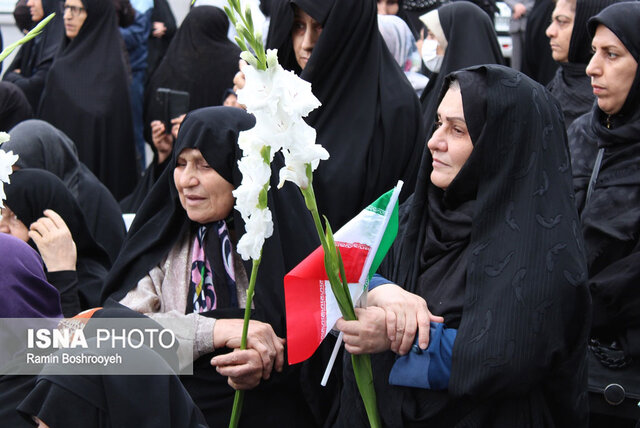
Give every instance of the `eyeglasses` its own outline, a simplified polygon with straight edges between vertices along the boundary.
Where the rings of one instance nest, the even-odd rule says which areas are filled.
[[[85,11],[85,8],[82,7],[65,5],[64,8],[64,12],[65,14],[68,10],[70,13],[71,17],[75,17],[79,15],[80,13]]]

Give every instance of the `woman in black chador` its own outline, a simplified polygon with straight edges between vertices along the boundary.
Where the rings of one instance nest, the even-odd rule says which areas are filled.
[[[640,80],[640,36],[636,25],[640,18],[640,2],[624,2],[609,6],[589,21],[589,32],[593,37],[592,43],[594,54],[586,69],[591,81],[597,101],[591,111],[577,119],[568,130],[577,206],[581,216],[589,273],[589,285],[593,301],[593,316],[592,337],[611,350],[614,358],[607,364],[616,366],[621,377],[631,381],[631,376],[620,366],[630,366],[631,358],[640,358],[640,294],[637,289],[640,276]],[[633,364],[638,374],[638,364],[636,360]]]
[[[387,48],[378,30],[375,1],[333,0],[320,2],[312,0],[280,1],[272,15],[267,46],[278,49],[279,61],[285,69],[295,71],[303,79],[311,83],[313,92],[323,105],[310,114],[306,122],[317,130],[317,140],[330,154],[330,159],[321,164],[314,175],[314,185],[320,211],[327,216],[334,230],[336,230],[403,178],[407,196],[413,188],[419,159],[424,143],[419,104],[414,91]]]
[[[212,427],[228,425],[235,389],[247,389],[241,420],[241,426],[268,426],[291,427],[309,426],[310,414],[302,390],[298,367],[283,366],[283,346],[279,338],[285,337],[284,276],[317,247],[313,222],[297,186],[290,183],[277,190],[278,172],[284,162],[279,154],[273,161],[269,204],[274,224],[273,234],[264,244],[255,290],[254,304],[246,351],[239,350],[247,286],[252,268],[251,262],[242,260],[236,251],[238,241],[245,232],[245,226],[239,213],[233,209],[234,201],[232,190],[241,184],[241,175],[237,165],[241,153],[237,144],[238,134],[253,127],[256,120],[241,109],[226,107],[210,107],[189,112],[182,124],[170,162],[139,209],[118,259],[105,281],[103,300],[110,298],[134,310],[155,318],[179,318],[191,323],[195,330],[194,357],[194,376],[182,376],[182,381]],[[237,370],[251,368],[242,376],[231,376],[228,371],[234,365],[224,361],[237,356]]]
[[[558,0],[552,15],[552,21],[546,30],[546,34],[551,44],[553,44],[552,53],[553,59],[558,62],[559,67],[547,88],[561,104],[563,111],[567,128],[580,116],[592,110],[595,99],[591,85],[591,78],[586,74],[585,70],[592,55],[591,44],[592,37],[587,30],[587,20],[617,0]]]
[[[383,425],[391,427],[551,427],[583,427],[587,425],[586,350],[590,305],[579,220],[574,203],[567,143],[559,106],[542,86],[512,69],[496,65],[484,65],[456,72],[445,78],[438,108],[438,127],[428,142],[414,195],[400,207],[400,234],[378,272],[384,277],[373,282],[366,309],[358,310],[360,321],[339,321],[338,328],[343,331],[347,352],[372,353],[374,382]],[[347,358],[342,398],[338,426],[363,426],[367,421]]]
[[[107,187],[118,200],[130,193],[136,184],[137,178],[129,88],[122,48],[122,39],[118,29],[115,7],[112,1],[96,0],[69,0],[64,11],[65,33],[59,51],[49,72],[38,111],[38,117],[50,123],[68,135],[77,145],[79,158]]]
[[[23,91],[34,111],[37,111],[41,95],[44,88],[45,80],[59,46],[64,33],[61,2],[57,0],[35,0],[31,8],[31,18],[35,20],[34,25],[52,13],[56,13],[55,17],[47,24],[42,33],[22,46],[2,79],[14,83]]]

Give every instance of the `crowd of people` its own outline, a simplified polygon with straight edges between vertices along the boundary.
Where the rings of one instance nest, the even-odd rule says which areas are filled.
[[[332,0],[261,0],[260,9],[266,18],[265,47],[277,50],[279,64],[309,83],[322,105],[304,118],[330,156],[314,173],[313,185],[320,210],[335,231],[402,179],[397,238],[369,284],[366,302],[356,309],[357,321],[341,320],[310,360],[294,365],[287,364],[284,277],[320,244],[303,196],[293,182],[277,188],[283,155],[275,154],[267,202],[273,218],[273,233],[262,249],[260,271],[238,254],[237,245],[247,226],[235,206],[234,190],[241,184],[239,134],[255,126],[255,119],[237,100],[246,80],[232,25],[217,1],[197,2],[178,26],[166,0],[20,0],[16,6],[16,24],[26,32],[52,12],[58,13],[41,34],[21,47],[0,83],[0,129],[11,137],[0,149],[20,156],[4,189],[0,225],[0,318],[138,318],[152,323],[176,320],[193,328],[193,375],[56,375],[45,367],[39,375],[13,375],[14,356],[0,352],[0,420],[9,427],[144,426],[216,427],[228,425],[236,389],[245,391],[240,426],[356,427],[369,425],[349,354],[370,354],[373,382],[383,427],[634,427],[640,419],[640,294],[636,287],[640,273],[640,2],[609,0],[510,1],[515,57],[504,59],[492,21],[494,4],[489,1]],[[257,279],[245,350],[240,347],[250,277]],[[339,331],[344,343],[326,388],[319,385]],[[166,363],[148,349],[149,366],[163,367]],[[145,146],[151,147],[153,159],[145,159]]]

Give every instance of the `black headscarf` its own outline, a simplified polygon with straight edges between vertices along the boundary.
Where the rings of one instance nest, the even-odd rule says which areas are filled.
[[[149,428],[162,426],[182,428],[207,428],[204,418],[176,375],[57,375],[47,373],[53,369],[46,365],[38,377],[34,388],[17,408],[26,420],[36,416],[51,428],[64,427],[124,427],[131,426]],[[169,367],[160,356],[148,348],[144,347],[138,349],[136,358],[141,359],[150,371],[168,371]],[[98,348],[92,347],[91,351],[83,350],[82,355],[106,355]],[[72,354],[81,352],[72,350],[64,350]],[[90,347],[95,342],[89,341]]]
[[[525,45],[522,71],[535,80],[544,85],[548,84],[553,78],[559,65],[553,59],[548,39],[545,33],[546,29],[551,21],[552,13],[555,7],[555,2],[551,0],[537,0],[530,12],[527,13],[527,22],[525,32]]]
[[[411,86],[388,50],[378,30],[375,1],[339,0],[320,2],[306,0],[282,1],[273,12],[267,45],[271,48],[277,48],[280,62],[284,68],[299,73],[301,78],[311,83],[314,94],[323,105],[309,115],[306,122],[317,130],[317,143],[329,151],[330,159],[321,163],[314,177],[314,186],[320,211],[327,216],[335,231],[367,205],[403,178],[407,195],[413,190],[419,155],[424,144],[418,101]],[[323,25],[323,31],[304,70],[300,70],[293,51],[291,33],[295,4]]]
[[[56,13],[55,17],[48,23],[41,34],[21,47],[13,61],[4,75],[3,80],[10,81],[16,84],[25,94],[34,111],[36,112],[44,86],[47,73],[52,64],[54,57],[57,52],[64,33],[63,14],[60,0],[42,0],[42,7],[45,18],[52,13]],[[20,73],[14,73],[14,69],[20,69]]]
[[[184,148],[197,148],[212,168],[235,187],[239,186],[242,178],[236,164],[241,155],[237,142],[239,132],[252,128],[256,120],[241,109],[226,107],[211,107],[190,112],[184,120],[169,164],[138,211],[119,257],[106,279],[102,295],[104,299],[121,300],[153,267],[157,266],[181,237],[197,224],[189,219],[179,200],[173,177],[178,155]],[[272,177],[268,203],[274,220],[274,234],[265,242],[253,300],[255,307],[254,319],[269,323],[279,337],[285,337],[284,275],[308,255],[318,244],[313,222],[297,187],[290,183],[277,190],[278,172],[283,165],[281,157],[277,155],[272,164]],[[301,408],[293,405],[303,399],[295,370],[287,370],[280,376],[274,373],[274,379],[261,385],[246,395],[242,423],[248,426],[262,422],[267,425],[294,426],[300,423],[297,412],[305,412],[303,403]],[[216,373],[209,363],[211,355],[206,355],[194,362],[194,376],[183,377],[183,381],[212,426],[228,424],[234,392],[227,384],[226,379]],[[223,308],[206,312],[201,315],[217,318],[243,318],[243,310],[236,308]],[[237,240],[244,234],[244,221],[235,209],[227,223],[233,226]],[[252,268],[249,260],[243,264],[249,277]],[[297,410],[291,413],[292,406]]]
[[[189,92],[190,96],[189,101],[189,111],[203,107],[221,105],[221,99],[226,89],[233,85],[233,79],[238,69],[238,63],[241,50],[226,37],[230,22],[223,10],[213,6],[199,6],[193,8],[185,18],[172,41],[164,58],[151,78],[145,94],[145,130],[149,132],[149,124],[152,120],[164,118],[156,100],[156,90],[161,87]]]
[[[107,253],[94,239],[89,231],[85,218],[77,202],[61,180],[48,171],[36,169],[21,169],[11,174],[11,183],[5,186],[6,197],[6,203],[27,228],[33,223],[42,217],[44,209],[50,209],[59,214],[66,224],[70,231],[77,248],[77,257],[76,268],[79,282],[78,289],[81,305],[83,309],[97,306],[102,281],[111,265]],[[30,244],[37,249],[34,243],[30,240]]]
[[[118,200],[133,191],[137,178],[129,88],[122,49],[122,39],[119,31],[113,2],[101,0],[82,0],[87,16],[75,39],[63,38],[58,54],[49,72],[39,108],[38,116],[64,132],[76,143],[80,160],[101,180]]]
[[[108,190],[78,158],[76,146],[67,135],[46,122],[34,119],[23,122],[15,127],[10,132],[11,140],[4,144],[5,150],[11,150],[20,157],[16,163],[19,168],[35,168],[47,170],[61,179],[76,199],[83,213],[92,236],[108,253],[111,261],[115,261],[125,236],[125,230],[121,212],[118,204]]]
[[[640,85],[640,67],[638,67],[632,86],[620,112],[609,116],[595,104],[592,111],[576,120],[569,130],[572,163],[578,208],[581,213],[589,269],[590,287],[594,301],[594,334],[604,339],[613,339],[623,343],[626,353],[636,356],[640,355],[640,318],[638,309],[640,302],[637,291],[638,274],[635,270],[640,252],[640,228],[637,221],[640,216]],[[620,40],[638,63],[640,59],[640,38],[634,23],[640,19],[640,4],[633,2],[623,2],[609,6],[589,21],[589,32],[593,35],[600,23],[610,29]],[[597,153],[602,149],[602,161],[590,198],[585,200]],[[606,124],[607,118],[610,122],[610,129]]]
[[[483,64],[503,64],[504,60],[497,41],[497,37],[492,23],[485,12],[479,6],[467,1],[459,1],[446,4],[437,9],[440,24],[448,44],[443,59],[440,72],[433,75],[422,93],[421,99],[424,123],[427,134],[431,134],[439,101],[438,96],[445,77],[450,73],[468,67]]]
[[[24,94],[15,84],[8,82],[0,82],[0,131],[7,132],[17,124],[33,117],[32,109],[27,99]]]
[[[586,67],[591,58],[591,42],[592,36],[587,31],[587,20],[609,5],[619,0],[579,0],[576,5],[573,29],[570,41],[568,56],[568,62],[558,63],[559,67],[547,88],[558,100],[562,107],[565,118],[565,122],[567,129],[575,119],[591,110],[595,99],[591,85],[591,79],[586,73]]]
[[[585,426],[587,419],[585,355],[588,326],[589,296],[586,284],[586,269],[577,213],[574,204],[566,136],[557,103],[543,87],[513,69],[490,64],[452,74],[460,83],[465,117],[477,117],[467,124],[474,146],[470,157],[445,192],[430,183],[432,155],[425,150],[415,194],[401,207],[400,234],[380,269],[381,274],[426,299],[430,309],[457,328],[448,390],[442,392],[388,385],[388,374],[396,356],[390,352],[372,356],[374,380],[383,421],[388,427],[435,426]],[[347,423],[363,419],[346,409]],[[355,392],[353,382],[347,377],[344,390]],[[438,100],[442,100],[450,81],[448,77]]]

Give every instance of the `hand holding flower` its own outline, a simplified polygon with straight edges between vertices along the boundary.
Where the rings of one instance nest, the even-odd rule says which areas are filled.
[[[369,354],[382,352],[390,349],[391,343],[386,333],[386,324],[385,311],[377,307],[368,307],[366,308],[354,308],[358,320],[347,321],[343,318],[339,319],[336,324],[336,328],[343,332],[343,340],[345,345],[345,349],[350,353],[355,355],[362,354]]]
[[[256,350],[252,349],[242,350],[236,348],[233,352],[213,358],[211,364],[215,366],[217,371],[220,375],[228,377],[228,384],[233,388],[237,390],[249,390],[258,386],[263,376],[263,368],[261,356]]]

